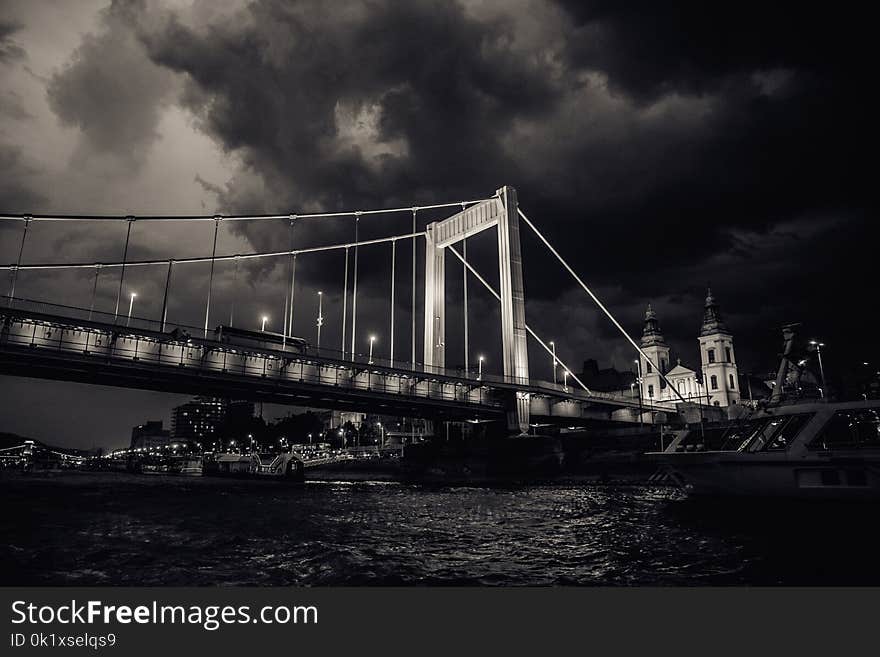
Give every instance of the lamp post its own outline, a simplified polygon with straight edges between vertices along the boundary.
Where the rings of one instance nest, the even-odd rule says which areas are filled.
[[[373,365],[373,351],[374,343],[376,339],[376,335],[369,335],[369,357],[368,364]]]
[[[565,392],[568,392],[568,387],[567,382],[569,374],[570,374],[568,370],[564,370],[564,388]]]
[[[323,295],[322,291],[318,291],[318,315],[316,321],[317,333],[317,337],[316,346],[319,351],[320,348],[321,334],[321,330],[323,323],[322,303]]]
[[[265,332],[267,321],[268,323],[268,316],[262,316],[261,321],[261,332]]]
[[[130,302],[126,326],[129,326],[132,314],[133,304],[134,300],[137,295],[137,292],[131,292],[130,297]]]
[[[483,366],[484,356],[480,355],[478,358],[478,380],[482,380],[482,372]]]
[[[812,340],[808,343],[815,346],[818,358],[819,365],[820,371],[820,375],[822,382],[822,386],[820,389],[820,396],[824,399],[825,395],[826,383],[825,379],[823,363],[821,355],[821,348],[825,346],[824,343]]]
[[[642,388],[641,365],[639,359],[635,359],[634,362],[637,366],[637,371],[635,384],[638,391],[639,417],[639,422],[640,428],[643,424],[643,416],[642,393]]]
[[[558,384],[557,383],[557,361],[556,356],[555,341],[551,341],[548,343],[551,348],[552,354],[553,380],[554,385]]]

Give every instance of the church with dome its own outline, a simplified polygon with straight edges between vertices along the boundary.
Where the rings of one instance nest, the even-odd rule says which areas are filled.
[[[702,324],[698,339],[700,355],[700,370],[693,369],[682,363],[678,358],[673,366],[670,358],[671,350],[663,336],[657,316],[650,304],[647,308],[641,342],[641,347],[648,359],[640,355],[638,377],[642,398],[647,404],[652,401],[677,402],[683,399],[696,403],[727,408],[740,400],[739,379],[732,335],[723,321],[718,305],[710,289],[706,297]],[[664,380],[660,373],[665,375],[669,385]],[[670,386],[679,391],[677,396]]]

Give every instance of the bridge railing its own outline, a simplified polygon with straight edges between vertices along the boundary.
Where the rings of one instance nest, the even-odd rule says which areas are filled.
[[[79,320],[105,328],[121,331],[145,331],[168,334],[170,339],[179,334],[200,344],[220,344],[214,338],[213,330],[204,339],[204,328],[176,322],[165,322],[164,329],[161,321],[153,319],[84,308],[30,299],[0,296],[0,312],[8,308],[23,316],[31,312],[63,319]],[[264,344],[259,345],[260,352],[303,356],[327,360],[349,365],[373,366],[390,370],[410,372],[415,375],[435,375],[471,381],[477,386],[483,383],[502,383],[527,386],[530,380],[486,374],[481,375],[474,369],[436,367],[399,359],[392,360],[381,356],[358,352],[352,353],[324,346],[319,348],[309,343],[300,348],[293,337],[285,347],[278,343],[277,335],[271,334]],[[236,347],[235,337],[224,345]],[[237,345],[243,349],[247,345]]]

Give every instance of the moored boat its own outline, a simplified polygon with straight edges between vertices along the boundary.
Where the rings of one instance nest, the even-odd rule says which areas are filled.
[[[768,402],[740,420],[717,426],[699,426],[682,432],[661,452],[650,453],[674,481],[693,494],[704,495],[780,497],[819,499],[880,499],[880,400],[828,401],[820,388],[818,399],[803,399],[799,383],[804,362],[796,357],[794,324],[784,328],[784,351],[772,395]],[[788,384],[795,381],[794,391]]]

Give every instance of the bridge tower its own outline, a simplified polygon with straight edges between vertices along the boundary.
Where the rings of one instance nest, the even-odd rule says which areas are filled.
[[[506,379],[527,384],[529,379],[526,324],[517,196],[514,188],[506,186],[497,191],[496,197],[470,207],[444,220],[431,223],[426,228],[424,355],[424,365],[443,369],[445,361],[445,249],[471,236],[497,226],[502,328],[503,371]],[[508,429],[522,434],[529,430],[529,402],[528,393],[512,393],[507,415]]]

